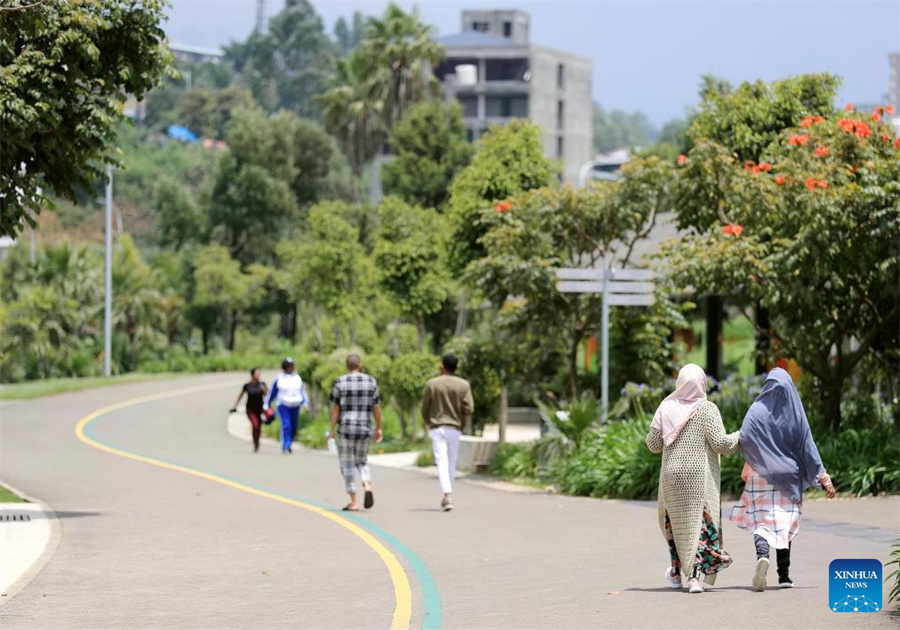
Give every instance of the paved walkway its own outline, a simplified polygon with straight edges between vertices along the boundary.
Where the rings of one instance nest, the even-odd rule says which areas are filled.
[[[760,594],[748,590],[753,560],[752,542],[728,523],[723,535],[736,564],[720,576],[717,589],[696,597],[671,591],[660,584],[668,553],[657,529],[653,502],[605,501],[506,491],[462,480],[456,490],[456,512],[439,512],[436,480],[407,470],[375,468],[376,509],[349,517],[336,511],[346,500],[334,456],[311,451],[284,457],[268,444],[257,454],[225,431],[226,412],[241,382],[241,376],[217,375],[121,386],[27,402],[27,413],[12,413],[15,403],[0,406],[0,478],[49,504],[61,521],[62,539],[53,558],[33,581],[0,609],[2,628],[385,628],[741,628],[897,628],[889,614],[841,615],[828,611],[827,566],[834,558],[889,558],[890,541],[899,529],[899,498],[808,502],[801,534],[796,540],[792,573],[799,588]],[[104,406],[141,397],[143,402],[111,409],[82,425],[87,443],[76,436],[78,422]]]

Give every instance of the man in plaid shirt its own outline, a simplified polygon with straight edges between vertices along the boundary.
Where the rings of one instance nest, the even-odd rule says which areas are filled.
[[[337,379],[332,386],[329,399],[332,404],[331,419],[331,436],[337,435],[339,460],[350,502],[343,510],[348,511],[358,511],[354,469],[358,469],[365,493],[363,506],[368,509],[374,506],[374,498],[371,488],[371,475],[367,462],[368,445],[372,430],[372,417],[374,416],[376,426],[374,436],[376,444],[382,441],[382,421],[379,392],[376,380],[371,376],[361,373],[361,358],[353,353],[347,357],[346,364],[348,373]]]

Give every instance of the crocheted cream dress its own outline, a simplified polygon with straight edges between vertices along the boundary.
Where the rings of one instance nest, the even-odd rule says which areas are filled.
[[[700,534],[703,511],[707,510],[721,534],[720,481],[720,454],[734,454],[738,450],[739,431],[727,435],[716,404],[705,400],[697,406],[679,435],[671,445],[665,447],[661,431],[652,427],[645,442],[652,453],[662,452],[662,465],[658,493],[658,514],[660,530],[665,538],[665,515],[668,511],[675,542],[684,575],[690,577],[695,562]],[[714,584],[716,573],[705,577],[707,583]]]

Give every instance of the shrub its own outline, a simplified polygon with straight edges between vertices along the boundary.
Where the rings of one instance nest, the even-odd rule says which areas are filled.
[[[501,445],[497,453],[490,463],[489,469],[492,474],[508,479],[534,480],[538,478],[539,462],[536,455],[535,442],[525,443],[508,443]]]

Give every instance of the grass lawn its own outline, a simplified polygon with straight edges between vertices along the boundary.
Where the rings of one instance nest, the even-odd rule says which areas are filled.
[[[174,374],[161,373],[155,374],[128,373],[123,375],[107,377],[59,378],[0,385],[0,400],[20,400],[31,399],[56,394],[70,392],[111,385],[171,378]]]
[[[4,487],[0,485],[0,503],[12,503],[25,502],[25,500],[13,493],[8,490]]]

